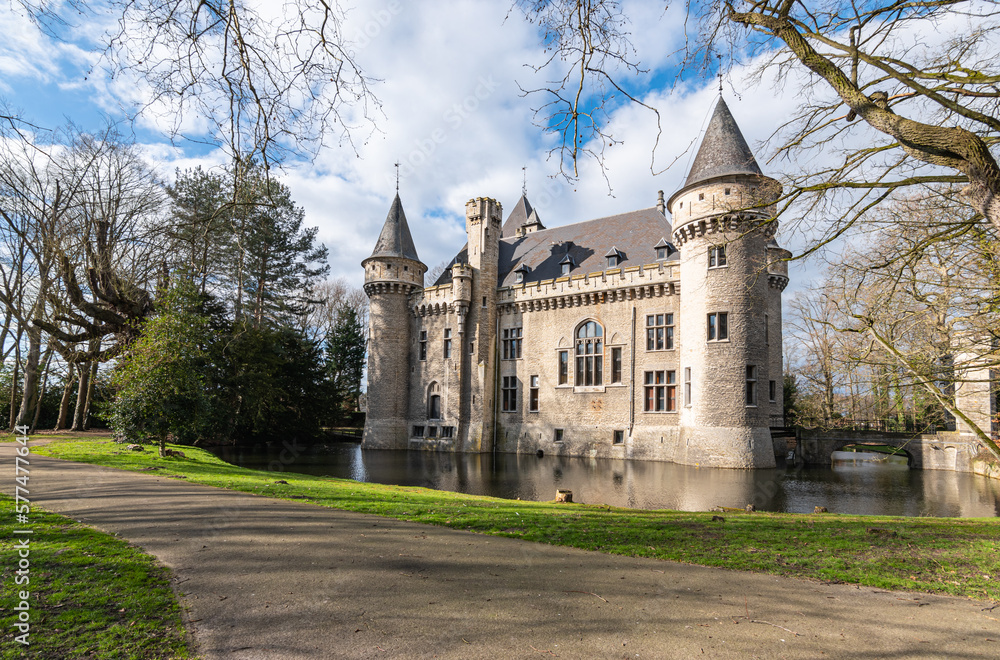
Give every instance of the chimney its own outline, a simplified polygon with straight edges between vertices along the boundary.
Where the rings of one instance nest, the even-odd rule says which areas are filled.
[[[665,208],[664,193],[661,189],[658,193],[658,196],[656,208],[661,214],[665,216]]]

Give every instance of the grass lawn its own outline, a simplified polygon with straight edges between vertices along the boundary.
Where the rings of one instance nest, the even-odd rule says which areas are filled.
[[[718,521],[712,512],[647,511],[588,505],[504,500],[418,488],[378,485],[325,477],[257,471],[231,466],[205,451],[190,447],[175,447],[187,454],[185,458],[159,458],[151,447],[144,452],[129,452],[108,440],[60,440],[32,450],[45,455],[170,477],[181,476],[192,482],[341,509],[483,533],[630,556],[638,556],[825,581],[854,583],[887,589],[931,592],[1000,601],[1000,522],[996,519],[913,518],[841,515],[725,512]]]
[[[3,550],[0,625],[2,631],[2,659],[27,658],[46,660],[63,660],[73,658],[114,658],[120,660],[164,660],[190,657],[179,607],[169,584],[169,574],[155,559],[124,541],[32,506],[29,525],[16,526],[30,529],[28,584],[16,585],[15,580],[19,560],[15,545],[22,536],[14,535],[14,498],[0,494],[0,546]],[[30,647],[15,642],[17,613],[13,609],[20,601],[20,591],[29,591]]]

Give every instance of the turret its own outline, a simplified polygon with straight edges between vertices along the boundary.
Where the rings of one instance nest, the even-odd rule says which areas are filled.
[[[408,446],[407,411],[409,379],[409,358],[411,346],[411,317],[408,301],[410,293],[423,288],[423,278],[427,269],[417,255],[398,194],[394,200],[372,255],[361,263],[365,270],[365,291],[369,298],[369,352],[367,378],[368,387],[367,398],[368,406],[362,445],[367,448],[404,449]]]
[[[467,388],[462,389],[471,395],[463,399],[462,423],[468,424],[465,451],[493,451],[494,402],[495,394],[497,294],[499,252],[502,206],[495,200],[488,198],[475,198],[466,203],[466,226],[468,242],[468,264],[472,272],[470,304],[465,325],[465,347],[470,359],[470,368],[465,371],[465,377],[469,379]]]
[[[680,364],[686,381],[692,382],[692,402],[680,410],[680,443],[689,448],[686,463],[709,462],[726,467],[743,468],[774,467],[775,462],[769,427],[776,404],[771,402],[771,380],[780,381],[780,314],[775,331],[769,310],[768,244],[776,230],[773,202],[781,192],[779,183],[763,174],[725,102],[720,97],[684,186],[670,197],[667,205],[672,217],[674,244],[680,249],[681,310]],[[774,363],[770,343],[777,343],[778,365]]]

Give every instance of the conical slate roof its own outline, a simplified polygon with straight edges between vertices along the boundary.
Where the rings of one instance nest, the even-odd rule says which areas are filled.
[[[683,188],[720,176],[743,174],[763,176],[753,154],[724,100],[720,97],[706,131]]]
[[[502,227],[501,236],[505,238],[513,237],[519,227],[529,222],[529,217],[533,214],[533,210],[525,195],[522,195],[505,221]]]
[[[398,193],[394,200],[374,250],[370,258],[379,257],[404,257],[415,261],[419,260],[408,226]]]

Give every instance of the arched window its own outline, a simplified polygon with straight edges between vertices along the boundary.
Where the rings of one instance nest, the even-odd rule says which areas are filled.
[[[578,328],[576,334],[576,386],[594,386],[603,384],[603,328],[596,321],[588,321]]]
[[[428,389],[427,410],[428,419],[433,420],[437,420],[442,419],[441,412],[441,404],[440,385],[436,382],[432,382]]]

